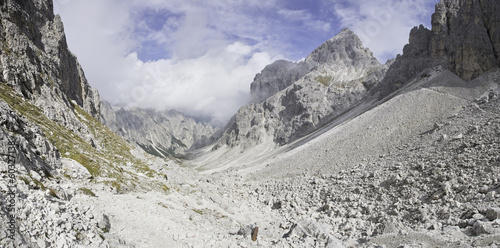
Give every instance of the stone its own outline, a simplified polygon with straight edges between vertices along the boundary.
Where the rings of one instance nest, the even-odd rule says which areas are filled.
[[[476,235],[489,234],[493,234],[500,233],[500,228],[494,228],[490,222],[476,221],[473,226],[473,230]]]
[[[111,224],[108,216],[104,214],[101,214],[98,220],[98,227],[106,233],[110,231],[111,227]]]
[[[281,209],[282,207],[282,202],[280,201],[276,201],[276,203],[275,201],[271,207],[271,209]]]
[[[496,207],[491,207],[493,208],[489,208],[485,211],[485,215],[488,220],[493,221],[499,219],[500,219],[500,208]]]
[[[48,247],[46,245],[46,243],[43,239],[39,238],[38,237],[37,243],[40,248],[44,248]]]
[[[68,158],[62,158],[61,160],[63,173],[73,179],[91,179],[92,177],[91,173],[89,172],[87,168],[86,168],[78,162],[72,159]]]
[[[59,235],[56,242],[56,247],[59,248],[64,248],[69,246],[67,246],[66,235],[62,234],[63,235]]]
[[[37,181],[41,181],[42,179],[42,178],[39,173],[36,173],[38,172],[32,170],[31,172],[30,170],[30,175],[33,179]]]
[[[247,225],[243,227],[242,227],[238,230],[237,235],[241,235],[245,237],[245,238],[253,234],[253,231],[255,227],[252,223],[251,225]]]
[[[481,214],[477,213],[473,215],[472,218],[476,220],[480,220],[484,219],[484,216]]]

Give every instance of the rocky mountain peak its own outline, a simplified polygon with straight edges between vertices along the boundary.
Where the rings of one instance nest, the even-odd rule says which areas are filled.
[[[466,81],[471,81],[486,72],[500,66],[500,14],[500,2],[495,0],[475,0],[471,1],[459,0],[442,0],[435,6],[435,12],[432,16],[432,29],[430,30],[422,26],[414,28],[410,33],[409,44],[404,47],[402,56],[398,56],[394,64],[389,70],[386,77],[376,91],[381,92],[385,95],[400,87],[427,69],[440,65],[454,73]]]
[[[346,28],[332,38],[321,45],[308,55],[305,61],[295,62],[279,60],[270,65],[266,66],[261,73],[257,74],[251,85],[251,93],[253,102],[258,103],[263,101],[274,94],[286,88],[307,74],[314,70],[318,70],[332,68],[336,71],[340,72],[349,67],[356,70],[361,70],[367,68],[381,66],[371,51],[363,46],[362,42],[354,32]]]
[[[357,105],[364,98],[367,91],[384,77],[389,65],[381,65],[369,50],[363,46],[362,42],[356,34],[348,29],[344,29],[338,34],[318,47],[303,61],[297,63],[284,61],[278,61],[268,66],[259,74],[255,78],[251,86],[254,104],[242,107],[230,123],[218,143],[217,147],[228,145],[232,147],[239,146],[243,149],[259,144],[268,143],[283,145],[308,134],[315,129],[331,120],[343,112]]]
[[[373,57],[373,53],[368,49],[363,46],[362,42],[354,32],[347,28],[344,29],[338,34],[315,49],[306,59],[307,62],[311,62],[333,64],[341,63],[345,65],[351,65],[356,67],[373,65],[379,65],[379,62]]]

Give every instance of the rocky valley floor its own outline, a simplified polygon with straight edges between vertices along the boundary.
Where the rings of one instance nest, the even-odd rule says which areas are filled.
[[[251,86],[254,103],[241,108],[225,129],[217,129],[176,112],[166,111],[116,109],[101,101],[98,91],[91,88],[77,59],[68,49],[61,17],[53,13],[53,0],[24,1],[0,1],[0,133],[0,248],[145,247],[402,247],[500,247],[500,22],[498,1],[440,0],[432,17],[432,31],[422,26],[413,28],[402,54],[382,66],[352,30],[345,29],[316,49],[302,62],[277,61],[258,74]]]
[[[49,194],[38,194],[47,208],[47,216],[55,205],[72,215],[76,221],[90,214],[79,215],[71,209],[82,208],[96,216],[104,214],[109,221],[96,219],[103,226],[109,225],[109,231],[100,235],[88,234],[88,244],[115,247],[497,247],[500,242],[500,100],[494,91],[489,96],[469,105],[443,123],[435,123],[434,128],[418,135],[408,142],[375,159],[368,160],[337,171],[333,168],[310,170],[291,176],[285,172],[282,177],[261,175],[259,171],[243,174],[236,169],[204,175],[184,166],[180,161],[151,160],[155,168],[167,177],[154,179],[162,181],[169,187],[168,192],[152,189],[139,189],[121,193],[109,186],[83,181],[75,188],[88,188],[95,196],[78,192],[66,203],[51,198]],[[60,221],[55,220],[54,230],[61,226]],[[251,238],[257,226],[256,242]],[[59,247],[67,247],[61,240]],[[66,243],[71,244],[70,235]]]
[[[167,197],[164,204],[191,206],[194,212],[181,211],[177,217],[162,221],[169,224],[171,231],[164,231],[165,239],[180,246],[245,247],[469,247],[497,247],[500,243],[500,100],[493,90],[487,97],[470,104],[443,123],[435,123],[434,128],[418,135],[408,142],[375,159],[363,162],[335,172],[334,168],[314,171],[305,169],[305,173],[285,177],[259,175],[259,171],[244,175],[237,171],[226,171],[191,179],[190,186],[183,186],[181,191]],[[259,227],[257,241],[252,242],[250,235],[254,226]],[[183,204],[173,203],[180,199]],[[183,228],[171,228],[178,225]]]
[[[456,113],[435,123],[426,123],[430,128],[412,136],[406,141],[375,157],[371,156],[340,166],[333,159],[317,158],[318,165],[295,170],[286,170],[278,163],[264,163],[247,167],[245,163],[229,169],[197,171],[189,161],[174,159],[161,159],[146,154],[138,149],[131,152],[142,161],[146,161],[153,173],[141,171],[131,164],[117,167],[125,177],[117,177],[134,183],[124,183],[120,189],[110,182],[113,178],[91,178],[82,166],[65,159],[61,173],[52,177],[43,177],[33,171],[17,180],[19,193],[17,217],[22,220],[19,231],[28,233],[29,240],[17,240],[24,245],[8,243],[7,231],[0,229],[0,245],[4,247],[498,247],[500,243],[500,103],[498,86],[459,108]],[[312,156],[318,153],[303,152],[299,156]],[[301,147],[316,149],[305,142]]]

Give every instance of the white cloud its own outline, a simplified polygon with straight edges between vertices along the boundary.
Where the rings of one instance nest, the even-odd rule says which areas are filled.
[[[277,13],[286,19],[293,22],[297,22],[301,23],[304,28],[317,30],[320,31],[329,31],[331,27],[330,23],[319,20],[316,20],[312,14],[306,10],[296,10],[282,9],[277,11]]]
[[[401,53],[402,49],[408,42],[409,33],[412,27],[422,24],[429,26],[434,4],[439,0],[388,0],[370,1],[356,0],[347,2],[334,0],[334,11],[341,21],[341,26],[351,28],[361,39],[366,47],[369,47],[376,57],[382,60],[394,57],[396,54]]]
[[[191,115],[213,118],[214,121],[225,122],[248,99],[250,84],[256,74],[275,59],[293,56],[306,56],[313,45],[318,45],[335,35],[334,30],[340,30],[340,26],[353,28],[378,58],[392,57],[399,52],[407,41],[410,28],[422,22],[423,16],[430,20],[429,4],[438,0],[406,0],[354,1],[324,0],[319,10],[314,8],[295,10],[287,7],[290,2],[279,0],[209,0],[54,0],[55,11],[62,16],[70,49],[77,55],[91,85],[99,90],[103,99],[122,106],[150,107],[157,109],[176,109]],[[342,23],[335,23],[331,13],[335,14]]]
[[[238,109],[242,105],[247,103],[249,92],[248,88],[249,84],[247,80],[252,78],[266,65],[272,62],[273,58],[267,53],[255,52],[253,48],[239,43],[234,43],[221,50],[213,50],[198,58],[175,61],[171,60],[161,60],[145,63],[138,60],[135,54],[131,54],[128,58],[129,63],[128,68],[134,69],[126,74],[127,82],[122,82],[123,90],[114,91],[110,99],[117,99],[121,103],[126,102],[128,106],[149,107],[159,109],[169,109],[174,108],[192,115],[213,117],[215,121],[224,121],[231,117]],[[245,56],[251,56],[248,60]]]
[[[67,39],[71,50],[75,52],[85,71],[90,84],[98,89],[102,98],[114,104],[123,106],[162,109],[176,109],[191,115],[211,118],[215,122],[226,122],[242,105],[247,103],[250,85],[255,75],[274,60],[282,57],[277,53],[262,51],[263,44],[257,42],[255,46],[233,41],[224,36],[232,31],[233,27],[243,24],[220,24],[209,19],[215,18],[200,10],[201,5],[191,5],[181,1],[176,6],[174,1],[141,1],[139,6],[139,1],[97,0],[67,0],[63,5],[56,1],[57,10],[61,15],[66,28]],[[165,9],[179,16],[177,21],[174,16],[159,30],[152,30],[142,21],[137,13],[142,9],[153,7],[160,10]],[[139,59],[136,51],[145,40],[151,40],[173,54],[171,58],[145,62]],[[230,18],[237,18],[236,13]],[[145,32],[137,32],[138,28]],[[209,26],[215,24],[220,26]]]

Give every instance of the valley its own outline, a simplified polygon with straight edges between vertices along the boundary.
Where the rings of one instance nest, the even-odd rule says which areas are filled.
[[[410,31],[409,43],[396,58],[381,64],[352,30],[345,29],[316,49],[301,62],[279,60],[264,68],[250,84],[252,102],[242,107],[224,127],[217,127],[176,111],[114,107],[99,97],[99,92],[90,86],[78,61],[67,46],[61,17],[54,15],[52,0],[15,1],[1,1],[0,106],[0,247],[329,247],[500,247],[500,60],[499,56],[500,32],[500,3],[494,0],[440,0],[432,17],[432,31],[421,26]],[[12,155],[15,159],[15,171],[10,164]]]

